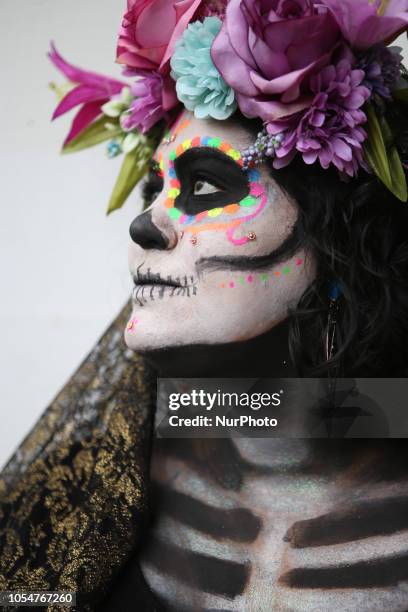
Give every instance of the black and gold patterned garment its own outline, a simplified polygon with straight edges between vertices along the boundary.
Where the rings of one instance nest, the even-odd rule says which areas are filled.
[[[129,351],[123,341],[123,331],[130,312],[126,306],[67,384],[48,408],[5,466],[0,478],[0,590],[64,590],[77,592],[77,611],[93,611],[109,592],[116,575],[135,549],[145,524],[147,511],[146,484],[150,447],[154,381],[143,360]],[[136,609],[149,611],[148,594],[140,606],[135,602]],[[47,610],[74,610],[50,605]],[[135,591],[144,598],[144,591],[141,587]]]

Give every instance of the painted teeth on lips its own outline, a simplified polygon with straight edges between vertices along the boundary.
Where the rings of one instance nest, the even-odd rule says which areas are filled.
[[[146,274],[139,271],[133,276],[135,286],[151,286],[155,285],[162,286],[178,287],[182,287],[179,277],[174,278],[173,276],[169,275],[167,277],[163,277],[160,273],[152,273],[149,268]]]

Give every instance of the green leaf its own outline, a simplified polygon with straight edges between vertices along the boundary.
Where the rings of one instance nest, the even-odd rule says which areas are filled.
[[[404,88],[402,89],[398,89],[393,91],[392,94],[394,99],[404,102],[408,102],[408,88]]]
[[[107,213],[108,214],[122,207],[124,203],[136,185],[147,171],[149,163],[150,155],[147,155],[146,145],[140,146],[125,155],[123,163],[118,177],[109,202]]]
[[[63,147],[62,152],[64,154],[77,152],[99,144],[107,140],[109,140],[120,134],[122,131],[119,125],[117,125],[117,129],[112,129],[105,126],[110,121],[104,114],[82,131],[78,136]]]
[[[372,106],[367,104],[366,110],[368,119],[367,128],[368,138],[365,144],[365,153],[368,161],[374,172],[389,190],[401,201],[406,202],[408,196],[406,179],[403,167],[397,150],[393,144],[392,134],[385,117],[378,118]]]
[[[399,153],[394,143],[394,138],[391,130],[384,116],[380,118],[380,123],[385,143],[388,153],[388,160],[392,182],[392,186],[391,190],[394,195],[403,202],[407,202],[408,196],[406,177]]]
[[[63,84],[64,85],[59,85],[53,81],[49,83],[49,88],[55,93],[57,100],[57,102],[59,102],[75,87],[74,83],[68,81]]]
[[[107,213],[108,214],[122,207],[131,192],[147,171],[154,151],[157,147],[163,133],[163,125],[160,123],[152,128],[146,136],[139,134],[140,142],[138,146],[126,154],[122,166],[109,202]]]
[[[367,105],[366,111],[368,120],[367,127],[368,137],[365,146],[365,152],[368,160],[372,168],[376,174],[384,183],[388,187],[392,183],[385,145],[382,134],[381,127],[379,123],[375,112],[371,105]]]

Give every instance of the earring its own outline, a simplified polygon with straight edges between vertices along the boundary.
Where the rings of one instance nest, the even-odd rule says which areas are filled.
[[[247,236],[248,240],[252,241],[256,240],[257,237],[255,232],[251,231],[249,232],[248,232]]]
[[[325,338],[325,353],[326,361],[330,363],[335,354],[337,348],[336,343],[336,332],[340,307],[339,300],[342,294],[341,284],[337,281],[332,281],[329,288],[329,304],[327,324]],[[337,408],[337,381],[338,377],[341,372],[340,363],[330,364],[327,373],[327,406],[325,410],[326,418],[331,414],[333,419]],[[326,422],[328,437],[331,437],[331,427],[332,419]]]
[[[325,353],[326,361],[330,361],[332,358],[336,348],[335,343],[335,339],[338,313],[339,309],[339,303],[338,301],[342,293],[341,288],[338,282],[334,281],[330,284],[329,295],[329,304],[328,317],[325,338]]]

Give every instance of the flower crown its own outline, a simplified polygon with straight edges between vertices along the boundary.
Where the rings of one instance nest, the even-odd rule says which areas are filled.
[[[227,119],[238,110],[247,117],[261,119],[264,126],[253,146],[242,152],[243,166],[248,168],[268,158],[275,168],[285,167],[298,155],[307,164],[319,163],[323,168],[336,167],[342,176],[355,177],[360,169],[374,173],[398,199],[407,201],[406,175],[384,111],[393,98],[408,103],[408,77],[402,65],[401,49],[387,46],[408,27],[408,0],[165,0],[127,0],[127,8],[118,37],[117,62],[123,65],[126,82],[76,68],[64,60],[53,46],[48,56],[71,83],[68,91],[55,88],[61,98],[53,119],[80,105],[63,146],[63,152],[73,152],[107,141],[108,158],[125,153],[123,164],[109,204],[108,213],[120,207],[147,170],[166,124],[170,127],[182,105],[198,118]]]

